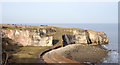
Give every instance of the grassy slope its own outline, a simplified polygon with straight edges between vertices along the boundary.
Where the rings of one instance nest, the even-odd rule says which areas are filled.
[[[36,54],[41,51],[50,47],[43,46],[45,47],[38,46],[34,47],[35,46],[27,46],[25,47],[21,47],[19,52],[15,53],[17,52],[8,52],[13,56],[9,61],[9,62],[22,63],[35,63],[37,58]]]

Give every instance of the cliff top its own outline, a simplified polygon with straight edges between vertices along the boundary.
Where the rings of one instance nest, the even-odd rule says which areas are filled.
[[[54,26],[42,25],[26,25],[14,24],[0,24],[0,25],[2,28],[3,29],[40,29],[38,28],[43,29],[49,28],[62,29],[66,29],[64,30],[68,29],[77,30],[78,29],[79,30],[83,30],[85,29],[76,28],[66,27]]]

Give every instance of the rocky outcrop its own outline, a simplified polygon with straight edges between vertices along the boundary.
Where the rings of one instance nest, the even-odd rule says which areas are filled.
[[[77,43],[90,44],[94,44],[98,45],[99,44],[103,44],[108,43],[108,39],[107,35],[103,32],[98,32],[90,30],[74,30],[72,35],[70,34],[66,34],[62,36],[63,41],[63,45],[73,44]]]
[[[103,32],[98,32],[90,30],[87,30],[89,34],[89,37],[92,43],[102,44],[107,43],[108,43],[109,39],[107,35]]]
[[[55,32],[55,31],[49,28],[48,29],[44,29],[38,28],[40,29],[2,29],[3,34],[4,34],[3,38],[8,38],[15,41],[16,42],[10,42],[15,45],[32,46],[53,46],[52,42],[53,38],[53,36],[48,36],[47,34],[54,32]]]

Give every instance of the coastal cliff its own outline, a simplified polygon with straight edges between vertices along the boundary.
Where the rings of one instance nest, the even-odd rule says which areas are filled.
[[[2,28],[3,37],[6,38],[6,37],[10,39],[16,41],[11,43],[13,44],[25,46],[53,46],[53,43],[56,42],[52,40],[59,40],[57,41],[61,42],[63,41],[62,45],[63,43],[63,45],[70,44],[78,43],[83,44],[81,43],[95,45],[108,43],[108,39],[107,35],[103,32],[98,32],[90,30],[84,29],[78,29],[66,28],[58,27],[42,26],[33,26],[17,25],[3,25]],[[56,33],[56,35],[54,34],[52,33]]]

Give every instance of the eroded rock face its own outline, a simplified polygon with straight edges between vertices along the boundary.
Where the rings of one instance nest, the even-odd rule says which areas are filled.
[[[89,34],[89,37],[92,43],[103,44],[108,43],[109,39],[107,35],[103,32],[98,32],[90,30],[87,30]]]
[[[75,30],[74,32],[73,30],[73,35],[75,35],[75,40],[76,38],[75,43],[91,43],[91,40],[89,38],[89,34],[87,30]]]
[[[29,29],[31,30],[27,29],[2,29],[2,31],[5,35],[7,37],[10,39],[11,39],[17,42],[12,44],[22,44],[24,46],[52,46],[52,44],[53,36],[47,36],[47,33],[50,33],[51,31],[44,29]]]
[[[67,45],[70,44],[80,43],[89,44],[94,44],[92,43],[97,44],[103,44],[108,43],[108,39],[107,35],[103,32],[98,32],[90,30],[75,30],[74,29],[73,34],[74,35],[66,34],[62,36],[63,40],[63,44]]]

